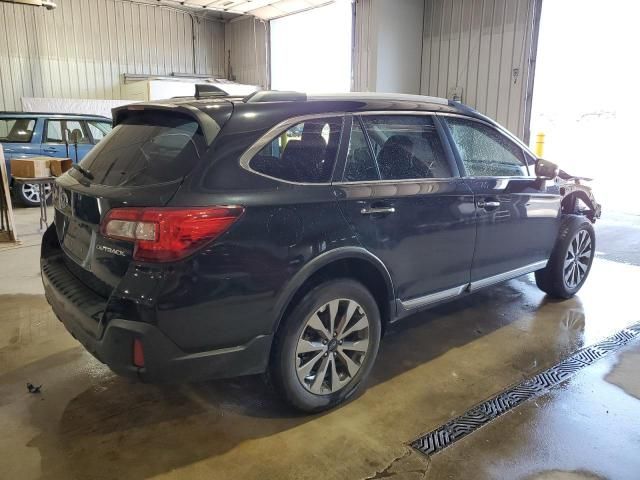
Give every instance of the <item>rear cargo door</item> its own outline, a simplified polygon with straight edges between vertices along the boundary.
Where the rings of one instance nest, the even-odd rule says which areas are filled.
[[[105,238],[100,232],[100,223],[111,209],[121,207],[162,207],[168,203],[180,186],[183,180],[203,157],[208,148],[199,122],[191,116],[173,112],[146,110],[128,114],[80,163],[80,170],[74,169],[58,179],[54,190],[55,220],[56,230],[69,269],[88,286],[107,298],[126,272],[131,262],[133,252],[132,243]]]

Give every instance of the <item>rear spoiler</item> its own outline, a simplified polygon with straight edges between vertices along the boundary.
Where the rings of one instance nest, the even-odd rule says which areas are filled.
[[[114,128],[130,115],[142,111],[173,112],[189,116],[195,120],[199,125],[204,135],[207,146],[211,144],[220,131],[220,127],[216,121],[210,116],[193,106],[186,104],[179,105],[167,103],[136,103],[117,107],[112,109],[113,123]]]

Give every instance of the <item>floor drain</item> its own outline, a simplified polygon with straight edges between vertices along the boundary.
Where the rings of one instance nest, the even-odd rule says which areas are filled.
[[[620,331],[596,344],[581,349],[554,366],[536,375],[474,407],[462,415],[426,434],[412,442],[411,446],[426,454],[435,454],[506,412],[527,400],[543,393],[570,377],[578,371],[614,351],[618,350],[630,341],[640,335],[640,322]]]

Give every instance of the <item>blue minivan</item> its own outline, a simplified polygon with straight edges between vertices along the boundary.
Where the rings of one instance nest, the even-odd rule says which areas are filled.
[[[10,160],[16,158],[25,158],[37,156],[68,157],[76,161],[80,161],[92,147],[111,131],[112,125],[111,119],[102,116],[78,114],[34,113],[30,112],[0,112],[0,141],[3,149],[8,172],[10,176]],[[32,206],[39,205],[39,191],[36,185],[29,184],[15,184],[14,194],[19,201],[25,205]],[[78,138],[77,145],[71,142],[71,138]]]

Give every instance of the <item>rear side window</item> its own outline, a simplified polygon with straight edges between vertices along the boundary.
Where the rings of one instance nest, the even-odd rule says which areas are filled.
[[[279,179],[287,181],[306,183],[325,183],[330,182],[338,150],[343,121],[342,117],[325,118],[308,120],[295,125],[279,135],[270,142],[250,160],[250,167],[257,172]]]
[[[486,125],[474,121],[456,118],[446,118],[446,122],[451,132],[455,144],[468,176],[527,176],[528,172],[524,160],[522,149],[500,132]]]
[[[92,121],[88,121],[87,124],[88,127],[94,142],[96,143],[103,139],[112,129],[112,125],[106,122]]]
[[[86,144],[90,142],[85,129],[80,121],[76,120],[48,120],[46,124],[46,143],[64,143],[65,139],[69,143],[74,143],[72,139],[76,138],[78,144]]]
[[[380,175],[383,180],[418,179],[423,178],[448,178],[452,176],[451,169],[445,154],[437,131],[431,116],[423,115],[410,116],[398,115],[388,115],[386,116],[363,116],[362,120],[373,147]]]
[[[193,169],[205,148],[205,142],[197,122],[190,117],[177,114],[162,114],[147,111],[131,115],[118,125],[86,155],[80,165],[89,170],[95,183],[110,186],[142,186],[169,182],[181,179]]]
[[[74,138],[78,140],[78,143],[91,143],[87,134],[86,128],[83,126],[83,122],[76,120],[48,120],[46,129],[47,133],[46,139],[46,143],[64,143],[65,140],[70,143],[74,143]]]
[[[0,142],[23,143],[30,143],[36,123],[35,119],[23,118],[0,118]]]

